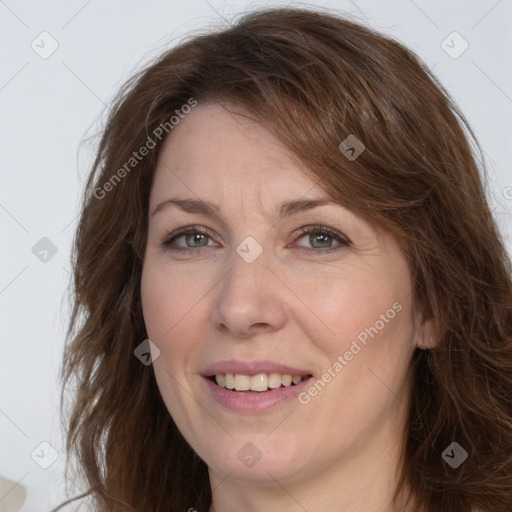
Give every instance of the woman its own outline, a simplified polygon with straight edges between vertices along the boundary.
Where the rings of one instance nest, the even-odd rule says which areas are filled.
[[[112,110],[85,193],[83,211],[75,241],[75,305],[64,360],[64,382],[76,379],[77,386],[68,427],[67,449],[77,457],[93,511],[342,511],[511,512],[512,498],[512,289],[510,262],[489,209],[475,159],[464,131],[472,132],[440,84],[414,55],[392,40],[333,15],[297,9],[275,9],[253,13],[228,29],[193,38],[168,52],[126,84]]]

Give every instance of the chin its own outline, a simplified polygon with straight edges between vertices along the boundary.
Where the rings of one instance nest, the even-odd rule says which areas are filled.
[[[219,444],[216,444],[216,449],[207,453],[203,459],[211,470],[225,475],[230,474],[230,478],[262,483],[274,483],[276,479],[281,482],[293,480],[294,475],[301,473],[302,468],[309,467],[308,461],[300,452],[294,444],[277,438],[272,440],[264,438],[268,433],[251,436],[235,436],[227,439],[224,447],[219,451]]]

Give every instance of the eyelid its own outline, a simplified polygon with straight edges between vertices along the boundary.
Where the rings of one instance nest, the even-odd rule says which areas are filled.
[[[339,239],[339,241],[347,244],[347,245],[352,243],[348,237],[342,233],[337,230],[326,225],[320,223],[320,224],[304,226],[300,228],[300,235],[312,233],[325,233],[331,236],[331,237]]]
[[[162,243],[164,246],[164,248],[169,248],[171,242],[177,238],[183,235],[191,233],[197,233],[207,235],[210,239],[214,239],[210,230],[202,226],[193,225],[189,225],[178,229],[173,231],[167,235],[165,237]],[[199,249],[197,248],[189,248],[183,247],[182,250],[188,250]]]
[[[315,225],[301,226],[299,235],[294,239],[294,245],[300,252],[325,254],[333,252],[352,245],[352,242],[343,234],[337,230],[323,224],[319,224]],[[339,242],[338,244],[332,247],[321,249],[304,247],[299,245],[295,245],[295,243],[305,235],[314,233],[326,234]]]

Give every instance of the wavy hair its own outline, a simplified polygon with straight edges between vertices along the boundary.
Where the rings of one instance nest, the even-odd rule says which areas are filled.
[[[364,26],[325,11],[281,8],[251,12],[232,25],[191,37],[155,59],[122,87],[112,106],[84,192],[81,215],[73,243],[73,307],[63,358],[61,408],[66,386],[73,385],[71,406],[64,418],[68,456],[77,462],[77,475],[86,486],[84,494],[66,501],[61,507],[81,497],[88,497],[94,509],[103,512],[207,511],[212,500],[207,467],[182,437],[162,401],[152,369],[134,357],[134,349],[147,337],[141,307],[140,284],[146,238],[148,203],[156,161],[165,135],[172,137],[171,117],[192,99],[200,105],[212,101],[236,107],[267,127],[306,164],[305,172],[339,203],[394,235],[407,259],[413,283],[413,301],[435,325],[435,344],[429,349],[416,349],[411,362],[414,378],[396,494],[406,488],[418,510],[460,512],[511,512],[512,498],[512,265],[486,199],[485,188],[486,173],[476,137],[449,95],[425,65],[401,44]],[[469,458],[455,470],[442,459],[442,452],[454,441],[465,449]],[[367,148],[356,160],[348,160],[338,147],[349,135],[355,135]],[[143,145],[151,149],[135,163],[131,158]]]

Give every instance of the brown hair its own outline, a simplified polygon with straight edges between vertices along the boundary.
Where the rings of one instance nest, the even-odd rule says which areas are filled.
[[[394,234],[408,260],[414,289],[414,304],[436,323],[436,346],[428,350],[416,349],[412,362],[414,381],[398,490],[409,488],[418,510],[509,512],[512,502],[512,273],[510,261],[488,206],[474,151],[479,148],[468,124],[440,84],[416,56],[396,42],[358,24],[325,12],[286,8],[253,12],[228,28],[194,37],[167,52],[127,82],[113,105],[85,191],[83,209],[74,243],[74,305],[63,362],[63,384],[74,380],[76,389],[67,427],[67,449],[76,459],[96,510],[149,512],[189,510],[207,511],[211,501],[207,467],[180,435],[161,398],[151,366],[142,365],[132,352],[147,337],[141,309],[140,284],[145,246],[149,195],[161,141],[154,138],[163,122],[172,137],[169,118],[192,99],[200,104],[215,101],[235,106],[266,126],[306,164],[308,174],[339,203]],[[455,470],[444,461],[441,454],[454,440],[468,452],[468,459]],[[364,143],[366,150],[352,162],[337,147],[351,133]],[[125,167],[134,151],[147,144],[151,138],[156,146],[133,166]]]

